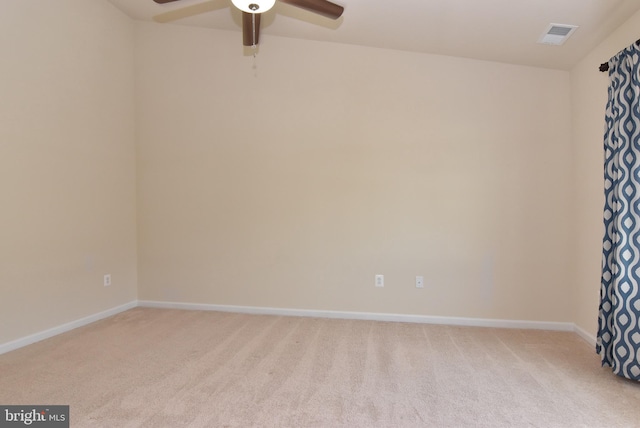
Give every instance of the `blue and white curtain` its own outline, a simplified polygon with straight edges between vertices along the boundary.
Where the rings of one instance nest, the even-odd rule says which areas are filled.
[[[599,327],[596,350],[601,356],[603,366],[610,366],[616,375],[640,381],[640,47],[636,43],[618,54],[609,61],[609,76],[610,82],[606,112],[606,126],[604,138],[605,160],[604,168],[605,191],[603,255],[599,317]]]

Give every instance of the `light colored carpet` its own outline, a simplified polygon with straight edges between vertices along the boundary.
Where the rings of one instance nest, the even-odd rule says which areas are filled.
[[[419,324],[250,315],[227,313],[138,308],[0,356],[0,404],[70,404],[72,427],[506,427],[640,427],[640,384],[614,376],[602,367],[593,349],[574,333],[521,330],[455,327]]]

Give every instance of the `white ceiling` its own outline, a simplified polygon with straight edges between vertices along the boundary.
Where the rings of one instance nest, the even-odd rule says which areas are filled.
[[[568,70],[629,17],[640,9],[640,0],[347,0],[333,0],[346,8],[343,15],[337,22],[277,1],[275,7],[262,15],[261,44],[263,53],[268,49],[269,35],[454,56],[549,68]],[[184,25],[213,28],[238,32],[238,50],[242,54],[241,13],[231,5],[230,0],[183,0],[163,5],[156,4],[153,0],[108,0],[133,19],[148,21],[170,20],[166,25]],[[542,45],[536,42],[551,23],[578,25],[578,30],[561,46]],[[178,14],[189,15],[204,10],[204,12],[178,19]]]

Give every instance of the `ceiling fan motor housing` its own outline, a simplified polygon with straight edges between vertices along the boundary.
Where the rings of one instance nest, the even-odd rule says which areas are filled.
[[[273,7],[276,0],[232,0],[233,5],[244,12],[251,13],[262,13],[267,11]]]

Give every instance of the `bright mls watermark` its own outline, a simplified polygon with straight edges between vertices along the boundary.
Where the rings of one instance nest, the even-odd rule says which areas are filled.
[[[30,427],[47,428],[69,428],[69,405],[52,405],[48,406],[40,405],[0,405],[0,428]]]

